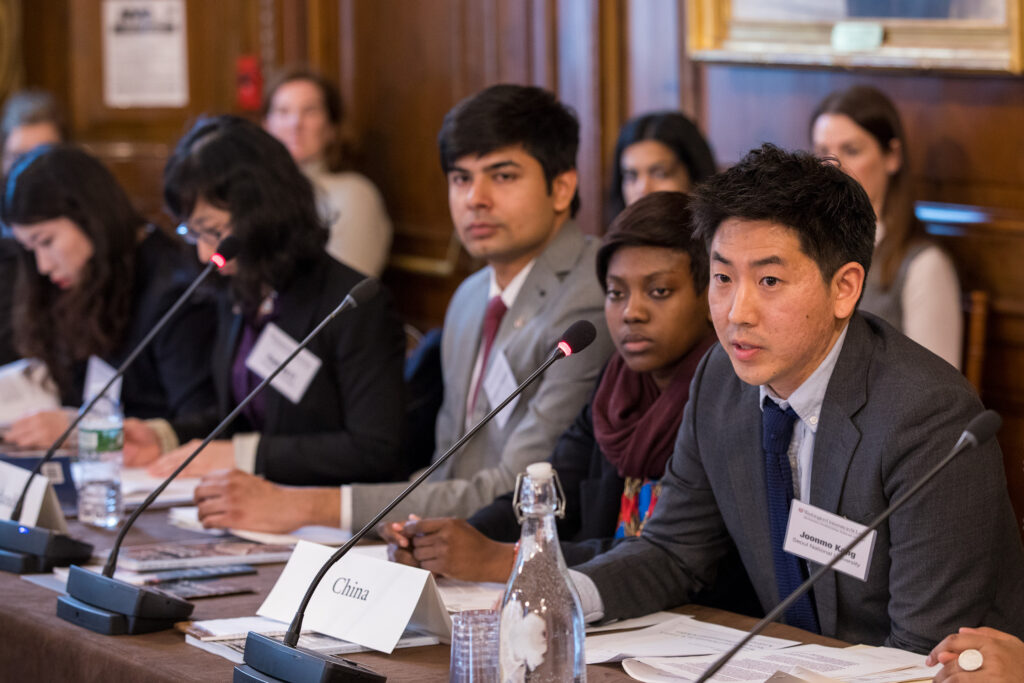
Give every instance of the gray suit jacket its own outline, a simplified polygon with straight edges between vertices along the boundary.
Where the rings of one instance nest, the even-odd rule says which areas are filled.
[[[1008,498],[1000,448],[994,441],[959,457],[880,527],[866,582],[833,571],[825,575],[812,592],[823,634],[856,643],[882,644],[923,652],[960,626],[990,625],[1020,635],[1024,629],[1024,556]],[[723,348],[714,347],[695,374],[674,454],[666,470],[658,506],[642,535],[577,568],[592,578],[603,596],[606,617],[629,617],[686,602],[694,591],[712,583],[718,562],[732,537],[765,611],[778,604],[770,541],[757,388],[739,381]],[[871,315],[854,315],[825,396],[814,443],[810,504],[866,524],[948,452],[969,420],[983,408],[971,388],[954,368]]]
[[[513,305],[502,319],[484,377],[500,353],[505,355],[518,384],[546,360],[568,326],[581,318],[591,321],[598,330],[597,339],[584,352],[557,362],[521,395],[507,423],[501,428],[494,419],[388,517],[403,518],[410,512],[425,516],[468,516],[514,486],[515,476],[531,463],[548,460],[557,440],[586,401],[598,374],[613,349],[603,317],[603,294],[595,276],[596,240],[583,236],[574,222],[566,223],[536,261]],[[435,457],[442,455],[465,431],[465,412],[472,371],[477,357],[491,274],[489,266],[468,277],[458,288],[447,309],[442,342],[442,368],[446,393],[437,420]],[[353,528],[359,528],[407,485],[403,483],[356,485],[351,488]],[[482,388],[472,418],[473,424],[492,409]]]

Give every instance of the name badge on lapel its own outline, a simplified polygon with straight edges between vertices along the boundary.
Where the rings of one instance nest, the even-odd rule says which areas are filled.
[[[298,347],[298,343],[274,323],[268,323],[260,335],[246,361],[246,367],[262,379],[268,376]],[[272,387],[295,404],[299,403],[322,363],[318,357],[307,349],[303,349],[271,382]]]
[[[488,402],[492,409],[502,401],[517,388],[518,384],[504,351],[500,351],[495,355],[484,379],[483,388],[486,394]],[[499,429],[503,429],[512,415],[520,397],[518,396],[493,418]]]
[[[783,549],[787,552],[818,564],[827,564],[861,533],[866,526],[795,499],[792,503]],[[862,581],[866,581],[877,533],[873,530],[835,566],[835,570],[841,571]]]

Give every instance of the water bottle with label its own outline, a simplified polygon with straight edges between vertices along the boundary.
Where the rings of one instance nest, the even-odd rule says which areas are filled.
[[[123,460],[123,419],[118,403],[102,397],[78,426],[78,454],[74,469],[78,498],[78,518],[81,522],[104,528],[116,527],[123,515],[124,509],[121,486],[121,472]]]
[[[584,646],[585,631],[580,601],[567,569],[558,541],[555,516],[563,514],[564,496],[554,471],[549,463],[536,463],[527,467],[526,474],[517,481],[515,507],[522,524],[522,531],[514,567],[503,595],[500,620],[500,678],[501,682],[560,683],[586,681]]]

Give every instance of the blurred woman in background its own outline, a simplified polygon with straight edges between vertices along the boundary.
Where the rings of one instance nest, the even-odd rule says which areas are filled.
[[[811,119],[810,130],[814,153],[821,157],[835,157],[843,171],[858,180],[868,195],[877,215],[876,246],[859,308],[881,317],[912,339],[940,356],[957,368],[961,368],[963,324],[960,287],[953,262],[937,245],[927,239],[922,226],[915,218],[906,140],[898,112],[889,98],[877,89],[862,85],[831,93],[817,107]]]
[[[64,406],[82,403],[88,357],[97,356],[116,368],[192,282],[199,270],[194,256],[183,244],[142,220],[111,173],[100,162],[75,146],[40,146],[18,158],[8,174],[0,204],[0,219],[21,246],[13,315],[16,347],[21,356],[42,359],[56,383]],[[212,343],[215,309],[212,296],[197,291],[124,375],[121,403],[125,414],[143,418],[165,417],[172,422],[213,405],[209,355],[196,352]],[[4,438],[21,446],[48,446],[67,428],[68,416],[64,411],[46,411],[16,421]]]
[[[317,213],[312,185],[293,162],[284,146],[256,125],[237,117],[223,116],[199,121],[179,142],[165,168],[165,204],[182,223],[182,230],[197,244],[200,261],[208,262],[221,239],[232,234],[241,242],[239,255],[218,272],[230,279],[230,294],[221,305],[214,344],[196,352],[212,355],[217,408],[189,425],[178,425],[173,436],[176,443],[203,437],[267,375],[268,371],[333,310],[365,276],[329,257],[323,248],[327,230]],[[335,319],[308,345],[304,361],[298,359],[245,409],[231,427],[232,439],[214,440],[185,472],[193,476],[234,467],[284,484],[329,486],[358,481],[391,481],[407,476],[400,449],[404,416],[403,383],[404,334],[388,294],[384,291]],[[190,454],[199,443],[193,441],[161,455],[172,443],[161,443],[159,425],[126,422],[126,461],[138,465],[150,463],[153,475],[166,476]]]
[[[345,170],[339,129],[342,119],[342,103],[336,87],[320,75],[308,69],[294,68],[282,73],[268,85],[263,99],[262,114],[264,128],[285,145],[295,161],[316,187],[319,213],[329,227],[330,235],[327,242],[327,251],[338,260],[365,274],[379,276],[387,264],[392,238],[392,226],[380,193],[370,180],[358,173]]]
[[[619,214],[624,208],[646,195],[656,191],[688,192],[693,186],[716,172],[716,165],[708,143],[692,121],[679,112],[667,111],[644,114],[629,120],[621,127],[615,150],[609,194],[609,221]]]

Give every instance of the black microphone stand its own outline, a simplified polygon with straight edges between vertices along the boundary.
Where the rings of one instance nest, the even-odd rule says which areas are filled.
[[[585,320],[571,325],[556,348],[544,363],[540,366],[498,405],[476,424],[357,532],[322,565],[304,595],[282,643],[256,632],[248,632],[244,654],[244,663],[235,667],[234,683],[249,681],[257,682],[282,681],[293,683],[312,681],[324,683],[348,683],[376,681],[386,681],[385,677],[347,659],[332,657],[297,646],[305,610],[315,590],[331,567],[342,558],[387,515],[482,428],[556,361],[581,350],[590,344],[597,334],[594,326]]]
[[[102,634],[110,635],[146,633],[172,627],[175,622],[188,618],[195,607],[192,603],[155,589],[130,584],[113,577],[120,547],[128,531],[139,516],[212,440],[222,433],[244,408],[341,312],[368,300],[376,294],[380,282],[374,279],[366,279],[355,285],[343,301],[310,332],[282,362],[247,395],[210,433],[202,442],[136,509],[126,521],[115,540],[102,574],[97,574],[76,565],[70,567],[67,585],[67,595],[58,598],[57,616]]]

